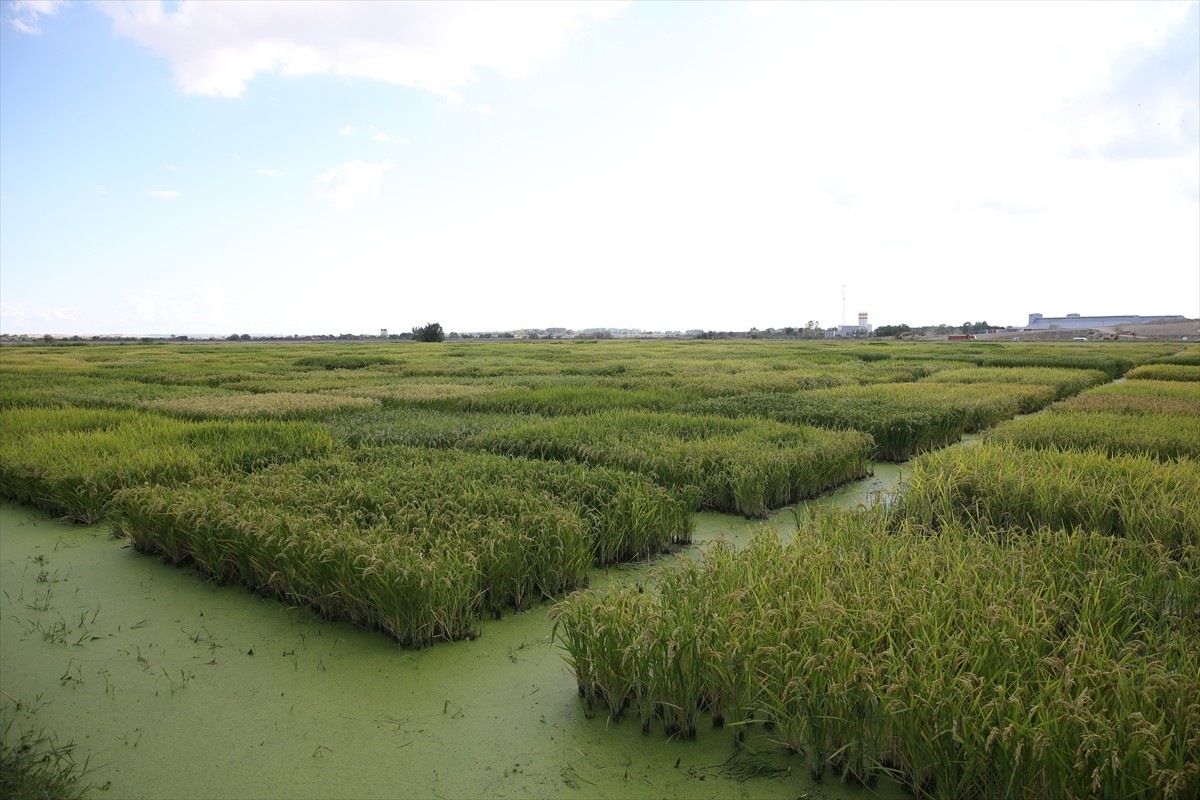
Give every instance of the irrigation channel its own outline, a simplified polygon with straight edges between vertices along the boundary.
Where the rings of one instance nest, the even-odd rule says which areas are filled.
[[[0,503],[0,671],[6,740],[25,730],[52,733],[87,770],[90,797],[150,798],[353,797],[862,798],[909,796],[897,785],[882,783],[871,789],[841,785],[834,777],[812,784],[801,757],[789,755],[758,732],[735,750],[731,730],[703,730],[693,742],[642,734],[635,720],[612,725],[602,713],[587,719],[559,647],[552,642],[547,604],[497,621],[483,621],[480,639],[401,651],[385,637],[249,594],[240,586],[221,586],[135,553],[103,526],[67,526],[35,510]],[[720,536],[743,543],[758,525],[773,525],[786,534],[795,527],[793,509],[784,509],[765,523],[710,512],[699,514],[692,554]],[[901,467],[877,463],[874,475],[812,501],[853,507],[896,491]],[[649,564],[595,571],[590,583],[646,580]]]

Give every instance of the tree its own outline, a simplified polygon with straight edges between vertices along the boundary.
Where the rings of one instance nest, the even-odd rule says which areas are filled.
[[[873,336],[878,337],[893,337],[913,330],[906,324],[901,324],[897,325],[883,325],[874,329]]]
[[[445,334],[440,323],[432,322],[425,325],[412,328],[412,333],[414,341],[425,342],[443,342],[445,339]]]

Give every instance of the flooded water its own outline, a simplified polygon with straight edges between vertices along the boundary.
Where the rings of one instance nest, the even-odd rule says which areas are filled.
[[[341,797],[824,798],[905,797],[899,787],[854,788],[831,779],[811,784],[801,758],[781,752],[760,734],[735,751],[730,730],[703,730],[695,741],[668,740],[659,729],[644,737],[635,721],[611,725],[602,715],[587,720],[573,678],[552,641],[546,606],[483,624],[479,640],[403,651],[382,635],[319,619],[307,611],[253,596],[238,586],[217,586],[193,573],[135,553],[101,527],[66,526],[29,509],[3,503],[0,507],[0,700],[10,737],[24,730],[47,731],[75,744],[76,761],[88,760],[92,797],[149,798]],[[697,546],[720,537],[744,542],[758,524],[791,530],[793,515],[786,509],[764,524],[712,513],[698,516]],[[876,475],[816,501],[848,505],[869,501],[894,488],[900,468],[878,464]],[[594,573],[592,583],[642,579],[646,564]]]

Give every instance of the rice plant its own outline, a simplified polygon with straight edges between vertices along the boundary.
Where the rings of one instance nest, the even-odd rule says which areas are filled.
[[[513,415],[494,413],[446,412],[418,407],[395,406],[341,414],[325,419],[322,423],[332,434],[352,447],[395,445],[443,448],[469,448],[473,439],[481,434],[528,424],[546,418],[530,415]]]
[[[1200,415],[1200,383],[1181,381],[1160,381],[1145,379],[1138,379],[1109,384],[1088,391],[1054,406],[1051,410],[1064,412],[1089,411],[1137,415],[1144,414],[1158,414],[1191,417]]]
[[[1041,367],[993,367],[984,367],[949,369],[937,372],[924,379],[925,382],[942,383],[990,383],[994,384],[1007,383],[1046,385],[1055,387],[1057,399],[1065,398],[1106,382],[1109,378],[1103,371],[1091,369]],[[1026,413],[1034,409],[1021,409]]]
[[[309,419],[326,417],[333,413],[375,407],[378,401],[365,397],[304,393],[274,392],[238,395],[186,397],[144,402],[142,408],[169,415],[193,419],[262,418],[269,419]]]
[[[1022,368],[1064,368],[1100,371],[1110,379],[1116,379],[1130,370],[1136,362],[1137,354],[1126,348],[1097,352],[1091,344],[1087,353],[1072,349],[1071,345],[1061,346],[1049,345],[1046,349],[1012,350],[986,355],[975,362],[981,367]]]
[[[835,429],[853,429],[869,434],[874,442],[874,457],[881,460],[904,461],[920,453],[958,441],[964,433],[984,428],[1020,413],[1051,403],[1056,395],[1053,387],[1036,385],[975,383],[920,383],[851,386],[784,394],[752,394],[713,399],[690,405],[681,410],[695,414],[715,414],[733,417],[756,416],[783,422]]]
[[[692,525],[686,504],[646,481],[628,473],[543,464],[476,453],[392,448],[360,451],[352,458],[322,458],[275,465],[237,478],[208,474],[184,484],[135,486],[120,491],[113,501],[114,531],[128,536],[139,552],[157,553],[173,563],[191,563],[218,580],[233,582],[313,608],[330,617],[385,631],[403,644],[415,646],[473,636],[479,614],[500,615],[505,607],[522,608],[580,585],[593,563],[649,555],[689,540]]]
[[[883,775],[895,776],[919,797],[1033,798],[1147,796],[1188,799],[1200,789],[1195,747],[1200,734],[1200,576],[1153,544],[1095,534],[1037,529],[999,546],[989,528],[947,520],[938,531],[907,521],[896,524],[882,511],[855,514],[827,511],[814,515],[788,544],[765,532],[740,553],[718,546],[700,562],[682,561],[664,567],[650,594],[631,587],[573,594],[553,608],[556,633],[586,703],[605,706],[614,720],[633,708],[643,717],[643,729],[690,735],[702,708],[735,722],[734,731],[761,722],[774,740],[803,756],[811,774],[868,783]]]
[[[662,485],[694,494],[699,508],[733,511],[752,518],[864,475],[869,471],[870,438],[858,433],[822,431],[814,428],[757,420],[733,420],[725,418],[631,412],[611,412],[597,415],[532,420],[511,426],[496,426],[469,437],[464,446],[498,453],[542,459],[568,460],[591,465],[615,467],[646,475]]]
[[[664,486],[692,493],[698,508],[710,508],[757,516],[866,474],[869,440],[862,434],[827,431],[763,421],[617,411],[581,416],[555,417],[474,413],[449,413],[418,409],[393,408],[375,412],[351,414],[327,421],[327,428],[353,446],[393,444],[449,447],[621,468],[647,476]]]
[[[1182,364],[1196,366],[1200,366],[1200,345],[1192,345],[1176,353],[1148,360],[1146,364]]]
[[[396,363],[394,359],[388,356],[380,354],[330,354],[326,355],[313,355],[301,357],[294,362],[296,366],[306,369],[343,370],[357,370],[372,366],[385,365]]]
[[[450,403],[440,402],[434,407],[470,412],[487,412],[511,414],[587,414],[617,409],[667,410],[695,398],[684,391],[658,386],[651,388],[628,388],[604,386],[589,382],[581,384],[558,384],[533,389],[515,387],[491,393],[463,396]]]
[[[1137,455],[1108,456],[1098,451],[1038,450],[1000,443],[986,443],[975,447],[927,454],[911,464],[902,498],[892,509],[906,518],[935,527],[956,520],[1016,532],[1047,527],[1069,529],[1080,528],[1095,533],[1158,543],[1175,554],[1200,545],[1200,463],[1186,457],[1168,461]]]
[[[1191,382],[1200,382],[1200,365],[1189,363],[1157,363],[1139,366],[1128,373],[1127,377],[1132,380],[1182,381]]]
[[[1200,412],[1192,414],[1142,412],[1137,414],[1094,411],[1066,411],[1026,417],[1002,425],[986,433],[986,441],[1001,444],[1013,444],[1025,447],[1096,451],[1109,455],[1141,455],[1162,460],[1186,458],[1200,461]]]
[[[0,430],[6,433],[0,441],[0,496],[77,522],[94,523],[104,518],[115,492],[132,485],[181,483],[208,473],[242,472],[280,461],[331,453],[336,443],[326,431],[313,424],[250,421],[194,423],[134,412],[100,412],[69,408],[51,409],[30,408],[0,411]]]

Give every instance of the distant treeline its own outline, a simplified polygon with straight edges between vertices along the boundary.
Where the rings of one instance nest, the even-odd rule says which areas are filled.
[[[650,338],[659,339],[826,339],[826,330],[813,320],[802,327],[760,328],[753,327],[747,331],[692,330],[685,332],[651,332],[599,329],[576,331],[562,328],[466,333],[450,331],[442,338],[456,340],[575,339]],[[283,335],[231,334],[227,336],[198,336],[178,335],[156,336],[116,335],[65,336],[24,334],[0,334],[0,344],[72,345],[92,343],[154,344],[188,342],[252,341],[258,342],[383,341],[404,341],[423,340],[418,333],[428,326],[414,328],[412,332],[369,334],[303,334]],[[914,328],[906,324],[879,326],[869,331],[864,331],[856,338],[889,338],[906,335],[942,336],[959,333],[981,333],[999,330],[985,321],[958,325],[941,324]]]

